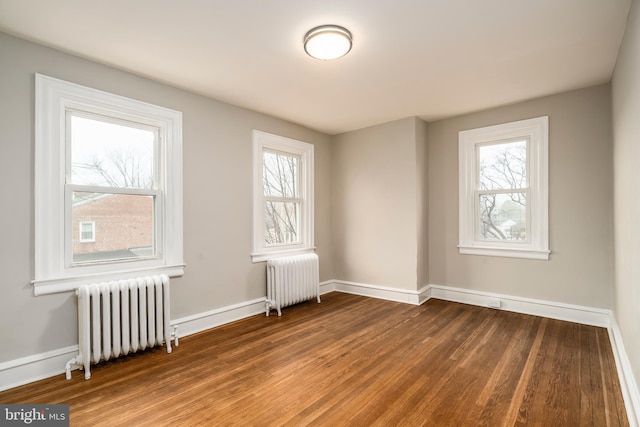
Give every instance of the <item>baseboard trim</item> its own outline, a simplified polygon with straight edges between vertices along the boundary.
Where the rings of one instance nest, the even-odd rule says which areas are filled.
[[[432,284],[427,285],[416,291],[384,286],[375,285],[339,280],[330,280],[320,284],[321,294],[333,291],[347,293],[416,305],[421,305],[429,299],[433,298],[479,306],[490,307],[491,302],[500,301],[500,307],[492,307],[504,310],[550,318],[601,327],[609,327],[610,310],[514,296]]]
[[[28,356],[6,362],[0,363],[0,391],[6,390],[33,382],[65,373],[65,366],[66,362],[78,354],[78,345],[74,345],[68,347]]]
[[[322,295],[331,292],[335,291],[334,281],[333,280],[329,280],[329,281],[322,282],[319,284],[320,294]]]
[[[171,325],[177,327],[178,336],[182,337],[190,335],[255,315],[261,313],[265,313],[265,307],[266,297],[227,306],[194,315],[181,318],[171,321]]]
[[[486,292],[431,284],[430,289],[430,298],[433,298],[485,307],[491,307],[492,303],[498,302],[500,306],[493,308],[525,314],[533,315],[567,321],[605,328],[609,327],[610,310],[528,298]]]
[[[631,365],[626,353],[623,342],[621,332],[613,313],[610,318],[610,325],[608,329],[612,349],[614,356],[624,402],[630,427],[638,427],[640,424],[640,392],[632,371]]]
[[[398,288],[367,284],[338,280],[325,282],[325,289],[331,289],[327,291],[335,291],[363,296],[416,305],[420,305],[429,299],[429,286],[426,286],[417,291],[402,289]]]

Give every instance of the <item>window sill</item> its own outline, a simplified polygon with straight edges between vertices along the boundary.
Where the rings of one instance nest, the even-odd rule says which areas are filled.
[[[31,281],[34,287],[34,295],[36,296],[75,291],[80,285],[131,278],[150,275],[166,274],[170,277],[178,277],[184,275],[184,265],[177,265],[173,266],[168,266],[145,269],[136,269],[106,273],[81,275],[70,277],[66,277],[36,280]]]
[[[310,248],[304,248],[292,249],[280,250],[267,252],[251,253],[252,262],[255,263],[267,261],[267,260],[280,257],[297,255],[315,252],[315,246]]]
[[[526,249],[502,248],[474,246],[464,246],[458,245],[460,255],[478,255],[500,257],[518,258],[540,260],[549,260],[550,250]]]

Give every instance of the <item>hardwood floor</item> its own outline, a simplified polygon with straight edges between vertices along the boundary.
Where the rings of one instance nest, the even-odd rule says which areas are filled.
[[[324,294],[322,303],[311,302],[284,309],[282,317],[258,315],[183,339],[171,355],[160,348],[93,366],[92,379],[85,381],[81,371],[74,371],[73,379],[67,382],[62,375],[0,393],[0,403],[69,403],[72,426],[228,426],[345,426],[628,426],[625,411],[606,329],[431,299],[420,307],[340,293]]]

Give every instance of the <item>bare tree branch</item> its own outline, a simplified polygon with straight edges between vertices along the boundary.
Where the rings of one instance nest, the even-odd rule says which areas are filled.
[[[113,150],[105,157],[99,157],[95,154],[89,162],[74,162],[72,166],[74,176],[78,175],[83,184],[112,187],[133,188],[152,188],[153,184],[153,172],[149,167],[152,163],[152,159],[149,159],[149,155],[132,148],[128,150]]]
[[[271,200],[266,203],[265,210],[265,240],[267,244],[290,243],[298,240],[299,203],[292,200],[298,197],[297,187],[298,183],[298,157],[284,154],[266,153],[263,157],[263,178],[264,194],[268,197],[283,198],[282,202]]]
[[[479,187],[483,192],[479,199],[480,211],[481,235],[485,238],[503,240],[523,239],[527,233],[521,233],[522,229],[526,230],[525,218],[527,177],[526,141],[502,144],[487,147],[479,166]],[[500,203],[499,198],[503,199]]]

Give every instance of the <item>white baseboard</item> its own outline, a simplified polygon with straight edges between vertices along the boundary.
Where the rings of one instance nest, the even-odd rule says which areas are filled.
[[[499,307],[492,307],[498,309],[567,321],[601,327],[609,327],[610,310],[562,303],[479,291],[438,285],[430,285],[430,297],[433,298],[479,306],[490,307],[494,304],[499,304]]]
[[[13,360],[6,362],[0,363],[0,391],[9,389],[26,384],[57,375],[65,373],[65,363],[78,354],[78,345],[73,345],[68,347],[29,356]]]
[[[419,305],[429,299],[429,287],[426,286],[417,291],[383,286],[366,284],[339,280],[333,280],[325,283],[326,292],[335,291],[370,297],[415,305]]]
[[[640,424],[640,392],[634,377],[631,366],[624,347],[621,333],[614,315],[610,317],[610,325],[608,329],[611,345],[615,360],[628,419],[630,427],[638,427]]]
[[[500,305],[499,309],[584,324],[607,328],[609,324],[610,310],[528,298],[431,284],[424,287],[417,291],[338,280],[330,280],[320,284],[321,294],[335,291],[417,305],[421,305],[429,299],[433,298],[485,307],[489,307],[498,300]]]
[[[329,281],[322,282],[319,284],[320,292],[321,295],[334,291],[335,291],[334,281],[333,280],[329,280]]]
[[[429,299],[433,298],[479,306],[490,307],[497,302],[500,307],[492,307],[504,310],[601,327],[609,327],[610,310],[562,303],[466,289],[432,284],[424,287],[417,291],[337,280],[321,283],[321,293],[335,291],[388,300],[416,305],[420,305]]]
[[[228,306],[193,315],[170,321],[172,326],[177,326],[177,332],[179,337],[183,337],[248,317],[265,312],[265,298],[260,298]]]

